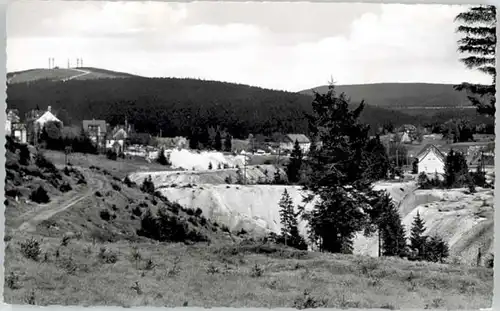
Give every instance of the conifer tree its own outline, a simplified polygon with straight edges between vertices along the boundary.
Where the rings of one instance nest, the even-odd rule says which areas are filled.
[[[449,257],[449,247],[447,243],[443,241],[443,239],[437,236],[432,236],[429,241],[427,241],[426,245],[427,250],[425,260],[435,262],[443,262],[445,258]]]
[[[166,156],[165,157],[165,152],[164,148],[161,148],[158,155],[157,160],[158,163],[162,165],[170,165],[170,164]]]
[[[286,189],[283,193],[282,197],[279,202],[280,212],[280,217],[282,226],[281,233],[281,240],[287,245],[295,248],[302,249],[308,249],[304,239],[300,235],[298,229],[298,225],[297,216],[294,211],[294,208],[292,200]]]
[[[380,140],[379,134],[374,138],[369,140],[367,144],[366,150],[369,157],[369,170],[365,171],[368,177],[377,180],[385,178],[390,168],[389,158],[387,154],[386,149]]]
[[[468,175],[469,175],[467,163],[465,157],[462,153],[451,150],[446,157],[445,164],[445,183],[447,187],[461,186],[467,183]]]
[[[329,86],[329,91],[325,94],[316,93],[313,103],[313,114],[308,116],[309,120],[309,128],[313,137],[318,137],[322,144],[321,148],[308,156],[308,165],[310,169],[309,180],[305,186],[319,198],[313,209],[309,212],[303,211],[303,216],[309,223],[309,238],[318,244],[320,251],[352,253],[352,242],[355,234],[366,226],[368,218],[362,207],[366,205],[366,192],[370,190],[372,181],[365,174],[368,164],[366,152],[366,145],[368,138],[368,126],[359,123],[359,117],[364,107],[364,102],[351,111],[349,101],[344,94],[336,95],[333,84]]]
[[[213,169],[213,166],[211,162],[209,162],[208,169],[211,170]]]
[[[470,8],[467,12],[463,12],[456,16],[455,21],[461,24],[457,29],[457,32],[465,36],[458,41],[458,51],[467,55],[461,60],[468,69],[476,69],[491,76],[492,78],[492,85],[487,85],[464,83],[455,87],[459,91],[465,90],[469,95],[468,97],[471,103],[476,106],[479,113],[494,117],[495,113],[495,95],[496,73],[495,63],[496,51],[496,8],[492,5],[485,5]]]
[[[155,187],[153,181],[152,183],[152,178],[150,174],[143,182],[141,186],[141,190],[149,194],[154,194],[155,192]]]
[[[302,167],[303,156],[302,151],[299,144],[297,140],[295,142],[294,148],[291,154],[290,160],[286,168],[287,177],[289,182],[294,183],[298,182],[300,177],[300,171]]]
[[[224,143],[224,151],[229,152],[231,152],[232,146],[232,139],[230,134],[228,133],[225,138]]]
[[[412,224],[410,240],[410,246],[411,250],[415,253],[415,259],[420,260],[424,259],[426,256],[426,245],[427,237],[423,235],[426,229],[425,227],[425,223],[421,217],[418,211],[415,217]]]
[[[372,222],[377,228],[381,243],[381,251],[383,256],[398,256],[402,257],[406,255],[407,248],[406,235],[404,227],[402,223],[401,217],[396,206],[395,206],[387,192],[383,191],[384,192],[375,192],[375,204],[373,204],[371,211]]]
[[[222,151],[222,139],[220,131],[217,131],[215,136],[214,147],[216,151]]]

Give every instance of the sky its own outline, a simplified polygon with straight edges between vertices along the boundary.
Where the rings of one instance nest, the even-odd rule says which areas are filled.
[[[455,16],[467,8],[463,6],[438,5],[362,4],[347,3],[209,2],[174,3],[158,2],[52,1],[16,1],[9,4],[7,12],[7,68],[8,72],[48,67],[48,57],[54,57],[57,65],[66,68],[69,58],[71,66],[76,66],[76,58],[83,58],[84,66],[101,68],[152,77],[195,78],[231,82],[282,90],[297,91],[333,82],[337,84],[356,84],[390,82],[456,83],[464,82],[491,83],[490,78],[479,72],[467,69],[459,60]]]

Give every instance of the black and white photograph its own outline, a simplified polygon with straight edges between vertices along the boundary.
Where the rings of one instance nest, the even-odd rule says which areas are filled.
[[[234,2],[216,1],[182,2],[16,0],[8,4],[6,20],[7,87],[6,91],[4,303],[15,305],[60,306],[290,308],[479,310],[492,307],[494,281],[495,86],[496,8],[491,5],[472,5],[306,2]]]

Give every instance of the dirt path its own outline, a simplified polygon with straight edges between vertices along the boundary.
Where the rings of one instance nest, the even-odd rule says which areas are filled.
[[[72,69],[72,70],[80,72],[81,73],[63,80],[63,82],[64,82],[74,79],[90,74],[90,71],[88,71],[77,69]]]
[[[34,211],[29,212],[20,216],[21,219],[27,217],[28,219],[23,222],[17,229],[19,231],[31,232],[35,231],[36,227],[41,221],[46,220],[59,213],[69,208],[90,196],[96,191],[100,189],[104,186],[104,181],[99,179],[91,172],[82,168],[80,168],[88,183],[87,189],[84,193],[52,202],[44,205],[40,205],[40,207]]]

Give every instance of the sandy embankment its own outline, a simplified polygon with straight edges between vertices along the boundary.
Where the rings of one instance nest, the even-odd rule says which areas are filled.
[[[234,230],[244,229],[251,232],[260,233],[271,231],[278,233],[281,228],[278,203],[285,189],[289,192],[295,205],[302,204],[305,193],[297,186],[251,185],[227,185],[224,180],[229,175],[235,181],[236,169],[215,171],[139,173],[130,175],[132,180],[140,182],[150,174],[156,186],[167,198],[186,207],[202,209],[205,215]],[[415,215],[418,210],[426,223],[428,235],[439,234],[449,243],[452,256],[460,255],[467,262],[474,262],[478,246],[484,247],[484,252],[492,252],[493,244],[493,190],[478,189],[478,193],[471,195],[465,189],[443,190],[418,190],[414,182],[395,183],[390,182],[376,184],[374,188],[387,190],[399,208],[408,235]],[[354,243],[355,252],[375,256],[378,250],[377,237],[365,237],[359,234]],[[256,180],[264,175],[263,171],[268,170],[268,177],[274,174],[272,165],[259,167],[248,167],[247,173],[250,179]],[[300,220],[299,227],[302,235],[306,235],[306,223]],[[182,187],[187,184],[193,184],[189,187]],[[305,209],[312,208],[310,203]]]

